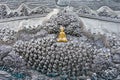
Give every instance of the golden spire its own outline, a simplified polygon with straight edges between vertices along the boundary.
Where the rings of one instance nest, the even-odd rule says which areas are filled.
[[[67,42],[68,41],[66,37],[66,35],[64,31],[64,27],[61,26],[60,29],[60,33],[59,33],[57,41],[60,42]]]

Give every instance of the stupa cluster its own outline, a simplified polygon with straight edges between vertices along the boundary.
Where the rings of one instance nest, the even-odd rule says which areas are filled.
[[[66,79],[67,78],[73,79],[72,78],[82,79],[84,75],[90,77],[92,76],[97,78],[97,75],[101,76],[100,74],[98,73],[105,73],[102,76],[106,76],[105,72],[106,70],[109,72],[111,71],[106,69],[111,68],[112,68],[114,64],[111,60],[112,60],[111,55],[112,55],[109,48],[96,48],[98,47],[93,44],[95,43],[89,43],[91,42],[83,37],[79,38],[76,38],[76,42],[77,41],[82,43],[76,43],[72,40],[68,42],[69,43],[60,43],[56,42],[56,35],[52,35],[52,34],[48,36],[47,36],[42,39],[41,38],[28,41],[25,42],[21,41],[16,42],[15,46],[14,44],[14,49],[18,54],[24,58],[27,63],[27,66],[30,66],[31,68],[36,70],[48,76],[61,76],[65,78],[67,75]],[[112,74],[115,74],[116,75],[110,78],[113,79],[116,78],[119,74],[118,75],[119,70],[117,73],[113,71]],[[72,36],[68,36],[70,37],[72,39]],[[108,73],[108,76],[112,75],[111,74],[109,75]],[[117,68],[113,69],[116,70],[116,69]],[[96,75],[96,76],[94,75],[95,73]],[[102,78],[105,79],[105,78],[106,77]],[[88,77],[84,77],[86,78]],[[107,77],[109,78],[111,77]]]
[[[15,41],[16,37],[16,32],[13,30],[8,29],[10,28],[4,28],[0,29],[0,39],[1,43],[13,43],[11,42]]]
[[[44,39],[30,40],[32,41],[22,42],[23,41],[18,42],[14,45],[15,51],[26,60],[28,66],[31,66],[32,68],[37,70],[44,74],[48,75],[48,76],[52,75],[52,74],[57,76],[60,75],[65,75],[65,74],[69,76],[69,77],[78,76],[87,73],[83,71],[83,67],[85,71],[90,69],[90,65],[92,62],[93,56],[94,54],[92,53],[93,49],[90,49],[92,47],[90,46],[86,46],[90,44],[85,43],[84,45],[75,45],[74,43],[70,42],[65,44],[63,43],[57,43],[55,42],[55,38],[42,38]],[[87,51],[88,49],[89,49],[89,51]]]
[[[71,35],[80,36],[81,32],[83,28],[83,24],[81,20],[77,17],[77,15],[71,13],[71,12],[64,10],[62,11],[56,15],[52,16],[49,21],[44,24],[46,28],[46,30],[50,33],[55,33],[59,32],[59,29],[60,25],[64,26],[65,27],[65,31],[66,33]]]
[[[116,49],[118,49],[120,46],[120,40],[119,36],[113,35],[112,35],[108,37],[109,43],[111,48]]]
[[[18,39],[12,46],[11,50],[6,53],[7,55],[0,61],[3,61],[2,65],[10,66],[10,67],[14,65],[13,70],[17,68],[25,66],[25,67],[33,69],[40,72],[41,73],[50,77],[60,77],[63,79],[61,80],[65,79],[76,80],[74,79],[81,80],[93,79],[100,80],[114,80],[119,78],[120,74],[120,51],[119,47],[120,45],[120,40],[119,36],[115,35],[111,35],[110,37],[105,37],[109,44],[109,47],[106,47],[101,40],[97,34],[92,34],[91,32],[85,33],[83,23],[73,14],[71,14],[65,10],[63,11],[62,11],[56,15],[52,16],[50,20],[43,25],[41,26],[31,27],[26,27],[22,30],[25,32],[18,32],[17,34],[19,34]],[[59,30],[60,25],[63,25],[65,28],[65,32],[67,35],[68,42],[67,43],[63,43],[57,42],[57,38]],[[7,29],[1,29],[1,37],[3,34],[3,37],[7,36],[12,37],[16,34],[14,31]],[[21,64],[23,64],[22,61],[23,59],[23,63],[25,59],[26,66]],[[23,71],[28,70],[27,68]],[[21,37],[23,38],[25,39],[21,39]],[[0,53],[1,55],[3,52]],[[0,49],[2,49],[1,46]],[[29,38],[27,39],[24,38]]]

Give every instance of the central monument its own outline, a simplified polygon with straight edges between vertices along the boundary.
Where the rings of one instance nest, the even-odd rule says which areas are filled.
[[[68,42],[67,37],[66,39],[66,35],[64,31],[64,27],[62,25],[60,28],[60,33],[59,33],[57,41],[60,42]]]

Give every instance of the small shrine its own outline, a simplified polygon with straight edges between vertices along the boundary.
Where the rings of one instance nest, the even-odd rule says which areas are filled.
[[[64,31],[64,27],[62,25],[60,28],[60,33],[59,33],[57,41],[60,42],[68,42],[66,35]]]

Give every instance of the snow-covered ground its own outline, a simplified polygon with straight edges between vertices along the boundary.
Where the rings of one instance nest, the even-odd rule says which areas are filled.
[[[42,24],[44,20],[45,21],[48,20],[51,16],[58,13],[59,11],[59,9],[55,9],[51,12],[45,17],[32,18],[30,19],[20,20],[8,22],[0,23],[0,28],[9,28],[13,30],[18,31],[22,29],[24,27],[29,27],[29,26],[33,27],[37,27],[37,26]]]
[[[99,32],[103,34],[104,34],[104,33],[108,35],[112,33],[114,33],[119,34],[120,32],[120,23],[116,23],[112,22],[104,21],[93,19],[85,18],[81,17],[81,21],[82,20],[84,24],[86,29],[89,30],[87,29],[92,29],[90,30],[94,33],[98,33]]]

